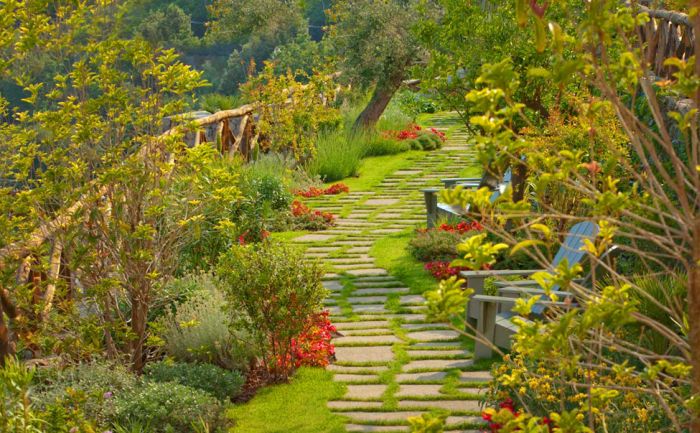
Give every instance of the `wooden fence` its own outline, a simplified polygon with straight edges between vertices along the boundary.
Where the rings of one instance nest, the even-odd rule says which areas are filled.
[[[694,54],[695,37],[691,20],[686,14],[672,11],[653,9],[643,6],[639,6],[640,11],[648,14],[651,20],[639,29],[641,38],[644,45],[647,63],[654,74],[661,78],[672,79],[676,68],[664,65],[666,59],[673,57],[686,60]]]

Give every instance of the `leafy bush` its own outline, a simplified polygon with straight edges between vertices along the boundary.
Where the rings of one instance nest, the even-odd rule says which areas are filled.
[[[147,364],[144,372],[149,379],[158,382],[173,382],[177,383],[204,391],[223,401],[235,398],[240,392],[245,380],[239,371],[229,371],[211,364],[198,364],[163,362]]]
[[[107,422],[108,410],[105,405],[106,400],[129,393],[139,385],[139,379],[122,365],[96,362],[94,363],[78,365],[64,369],[44,369],[38,370],[34,379],[33,394],[38,407],[54,417],[60,416],[56,408],[63,406],[79,405],[85,413],[97,422],[103,424]]]
[[[114,398],[112,422],[121,426],[134,425],[148,426],[151,432],[165,432],[188,433],[192,431],[193,424],[205,423],[213,430],[224,426],[223,407],[217,399],[203,391],[173,382],[160,383],[147,381],[143,386]]]
[[[326,229],[334,225],[335,217],[330,213],[317,210],[312,210],[296,199],[292,204],[291,214],[292,218],[291,224],[293,229],[300,230],[311,230],[313,231]]]
[[[463,237],[463,235],[457,232],[446,231],[433,229],[434,230],[419,231],[414,239],[409,242],[409,249],[412,255],[417,259],[424,262],[437,261],[446,261],[454,259],[458,257],[457,246]]]
[[[364,156],[374,156],[393,155],[407,151],[411,149],[410,144],[385,137],[378,134],[373,134],[367,137],[367,142]]]
[[[243,101],[238,97],[231,95],[225,95],[217,93],[209,93],[202,95],[200,105],[203,110],[213,113],[219,111],[233,109],[242,105],[243,105]]]
[[[226,297],[228,311],[232,312],[232,326],[245,328],[251,335],[260,354],[263,365],[269,374],[271,380],[285,380],[295,367],[295,355],[292,349],[293,342],[305,329],[311,315],[320,311],[322,302],[326,293],[320,282],[323,271],[318,263],[306,261],[301,252],[286,245],[266,241],[258,244],[233,247],[227,254],[221,257],[218,267],[222,290]],[[245,321],[239,313],[245,311]]]
[[[162,335],[165,341],[165,348],[168,354],[178,361],[212,363],[225,368],[245,369],[248,365],[251,354],[251,348],[246,344],[247,334],[240,329],[231,326],[231,309],[227,312],[222,310],[222,305],[225,301],[223,296],[214,285],[211,276],[205,274],[195,277],[200,289],[192,296],[185,302],[177,307],[176,311],[168,313],[162,320]]]

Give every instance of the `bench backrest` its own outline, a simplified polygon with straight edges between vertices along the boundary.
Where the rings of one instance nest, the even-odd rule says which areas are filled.
[[[584,240],[587,239],[592,240],[597,236],[599,229],[598,225],[592,222],[585,221],[572,226],[563,243],[553,260],[552,264],[552,268],[556,268],[560,263],[566,259],[569,268],[580,262],[586,253],[580,249],[585,245]]]

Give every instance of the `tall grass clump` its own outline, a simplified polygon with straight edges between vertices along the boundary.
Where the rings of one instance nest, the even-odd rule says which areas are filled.
[[[356,175],[362,158],[366,155],[366,143],[362,140],[355,139],[349,134],[341,130],[335,130],[319,133],[315,158],[309,163],[308,170],[312,175],[316,175],[326,182],[332,182],[348,177]]]

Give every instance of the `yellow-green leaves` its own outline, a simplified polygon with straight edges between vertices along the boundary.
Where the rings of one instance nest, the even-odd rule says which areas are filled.
[[[440,415],[429,413],[425,413],[420,416],[413,417],[409,417],[408,421],[411,427],[411,433],[442,433],[445,425],[446,415]]]
[[[494,243],[486,241],[487,234],[483,233],[471,237],[465,240],[457,246],[457,250],[464,258],[455,260],[450,264],[454,267],[466,267],[470,269],[478,270],[482,269],[487,265],[495,264],[497,255],[502,251],[508,249],[508,245],[504,243]]]
[[[425,294],[428,319],[432,321],[444,322],[448,322],[454,317],[461,317],[465,310],[470,295],[473,295],[473,290],[463,288],[465,281],[454,276],[448,279],[441,281],[438,288]]]
[[[535,47],[538,52],[543,52],[546,47],[547,40],[546,37],[545,23],[544,19],[535,16],[534,25]]]
[[[525,27],[527,23],[528,17],[528,6],[525,0],[515,0],[515,4],[516,16],[517,22],[520,27]]]

